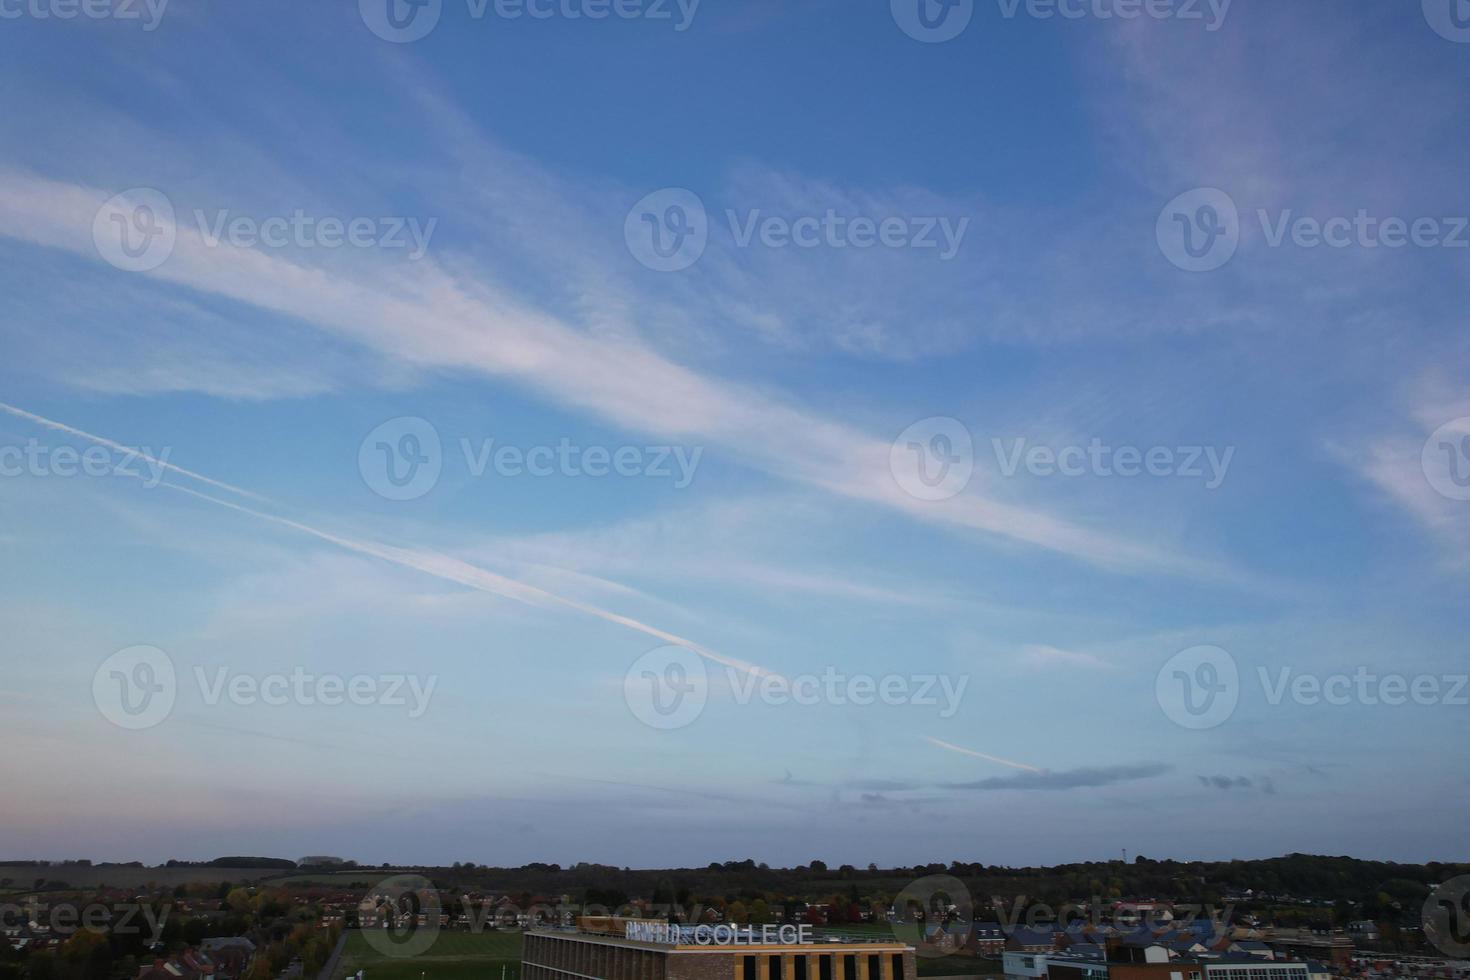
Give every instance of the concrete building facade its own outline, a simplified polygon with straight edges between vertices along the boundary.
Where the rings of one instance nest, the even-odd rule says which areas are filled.
[[[581,924],[575,929],[541,929],[524,934],[521,980],[916,980],[915,949],[898,942],[820,942],[785,926],[778,932],[741,931],[735,927],[702,927],[697,938],[687,926],[682,933],[676,927],[657,941],[646,937],[660,934],[645,927],[635,930],[622,921],[610,924]],[[667,928],[665,923],[656,923],[654,929]]]

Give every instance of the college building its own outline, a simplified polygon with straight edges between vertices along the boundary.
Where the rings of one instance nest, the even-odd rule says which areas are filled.
[[[810,926],[673,925],[663,921],[583,917],[575,929],[539,929],[524,933],[521,980],[916,980],[915,949],[900,942],[815,939]]]

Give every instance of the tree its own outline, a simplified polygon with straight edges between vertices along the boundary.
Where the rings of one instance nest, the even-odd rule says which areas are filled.
[[[110,971],[112,952],[105,933],[88,929],[78,929],[60,948],[60,958],[71,967],[69,973],[78,980],[106,980]]]
[[[228,892],[224,900],[226,905],[233,910],[240,912],[247,912],[252,910],[252,900],[248,891],[243,888],[235,887]]]

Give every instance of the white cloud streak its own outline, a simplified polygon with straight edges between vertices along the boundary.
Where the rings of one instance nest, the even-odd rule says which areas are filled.
[[[1039,774],[1047,771],[1024,763],[1023,763],[991,755],[963,747],[929,736],[923,736],[925,740],[936,746],[952,752],[988,761],[1019,770]]]
[[[922,502],[904,493],[889,470],[889,442],[781,402],[769,393],[699,374],[628,338],[586,334],[483,283],[453,277],[428,260],[391,276],[377,269],[360,281],[248,249],[206,244],[198,230],[180,222],[174,252],[153,278],[296,318],[419,368],[519,379],[547,397],[627,428],[672,439],[708,441],[764,472],[880,506],[936,527],[980,532],[1046,549],[1114,570],[1168,572],[1209,579],[1229,578],[1233,574],[1215,565],[1131,539],[1081,527],[1039,511],[986,497],[975,489],[944,502]],[[17,173],[0,173],[0,234],[94,258],[91,230],[95,213],[109,195],[101,191]]]
[[[424,549],[404,548],[336,534],[284,517],[267,513],[166,481],[162,486],[204,501],[303,533],[341,548],[407,568],[476,590],[497,595],[535,606],[568,608],[644,634],[667,644],[682,646],[711,661],[759,676],[778,676],[764,668],[710,649],[689,639],[621,614],[511,579],[450,556]],[[0,402],[0,409],[43,426],[119,450],[133,451],[113,441]],[[256,494],[177,466],[155,461],[170,472],[251,498],[265,500]]]
[[[668,644],[682,646],[711,661],[759,676],[775,675],[765,668],[719,653],[693,641],[624,615],[587,603],[561,596],[494,573],[459,559],[433,551],[400,547],[331,533],[291,519],[270,514],[224,500],[175,484],[163,483],[165,487],[238,512],[297,531],[353,552],[375,558],[483,592],[497,595],[535,606],[561,606],[640,632]]]
[[[156,458],[136,448],[127,446],[109,439],[89,433],[5,403],[0,402],[0,410],[49,429],[67,434],[122,453],[129,454],[165,471],[177,474],[241,496],[269,503],[268,498],[225,482],[216,480]]]

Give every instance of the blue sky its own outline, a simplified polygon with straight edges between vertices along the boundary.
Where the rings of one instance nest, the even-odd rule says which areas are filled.
[[[1464,856],[1465,639],[1470,460],[1463,109],[1470,51],[1446,1],[1158,4],[1159,17],[1120,18],[1127,0],[1050,8],[977,0],[951,40],[906,34],[907,0],[629,4],[640,16],[591,19],[582,0],[517,19],[444,0],[428,36],[399,44],[373,33],[374,3],[170,3],[65,20],[65,0],[0,1],[0,335],[0,533],[4,854],[156,860],[236,853],[340,853],[363,860],[700,864],[713,860],[1043,863],[1116,855],[1231,857],[1306,851],[1414,860]],[[394,704],[263,703],[207,694],[223,676],[406,676],[433,689],[422,713]],[[118,726],[104,705],[113,654],[141,644],[164,652],[178,679],[168,716],[147,727]],[[752,678],[778,685],[829,672],[959,691],[956,703],[771,703],[739,693]],[[1191,728],[1160,694],[1183,652],[1220,648],[1237,672],[1229,717]],[[1282,670],[1320,682],[1360,671],[1436,682],[1423,704],[1269,696]],[[672,644],[703,709],[679,728],[647,724],[637,705],[645,654]],[[627,452],[632,475],[531,474],[487,454],[563,446]],[[694,197],[705,248],[663,271],[637,234],[670,211]],[[1079,461],[1090,445],[1162,453],[1159,474],[1007,463],[1038,447]],[[145,201],[169,228],[167,253],[142,270],[105,241]],[[1198,272],[1169,231],[1224,201],[1234,217]],[[380,465],[424,452],[427,424],[437,477],[398,500]],[[26,450],[101,447],[105,476],[16,462]],[[931,494],[911,466],[943,456],[969,473]],[[778,232],[831,214],[850,230],[796,246]],[[365,244],[326,248],[322,219],[367,222]],[[1421,229],[1398,248],[1351,224],[1359,215]],[[854,220],[896,221],[897,245],[857,245]],[[248,231],[299,214],[313,229],[278,245]],[[420,230],[422,249],[392,247],[395,227]],[[1336,218],[1341,248],[1311,237]],[[130,476],[119,445],[148,451]]]

